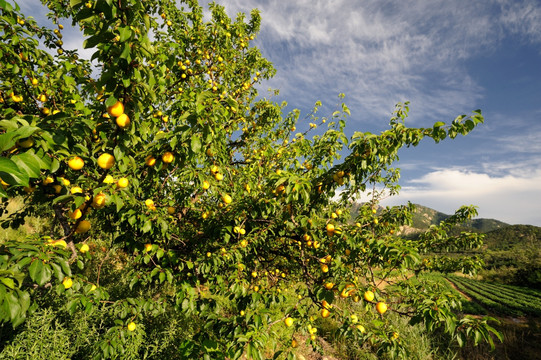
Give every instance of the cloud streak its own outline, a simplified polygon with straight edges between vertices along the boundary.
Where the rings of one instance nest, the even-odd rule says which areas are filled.
[[[338,94],[344,92],[357,121],[373,121],[388,117],[397,102],[411,101],[417,114],[425,114],[432,119],[444,117],[471,109],[484,95],[484,90],[468,73],[462,62],[481,53],[490,53],[507,34],[516,34],[533,43],[541,43],[541,9],[535,0],[495,0],[483,2],[410,1],[406,7],[401,1],[374,2],[341,0],[302,0],[291,2],[278,2],[267,0],[229,0],[225,9],[233,18],[239,12],[249,13],[252,8],[259,8],[262,13],[262,31],[256,43],[278,69],[278,75],[264,85],[280,89],[284,98],[297,108],[309,109],[316,100],[322,100],[332,107]],[[82,49],[82,37],[72,33],[72,42],[66,44]],[[20,5],[27,11],[35,8],[37,1],[23,0]],[[91,52],[83,50],[82,56],[89,56]],[[202,1],[202,6],[207,7],[208,1]]]
[[[293,99],[292,104],[301,107],[309,106],[317,99],[313,96],[324,96],[323,100],[332,99],[340,92],[345,92],[349,99],[348,104],[360,114],[367,114],[365,120],[370,117],[388,115],[396,102],[411,100],[418,113],[433,114],[435,118],[470,109],[484,94],[483,88],[473,80],[462,63],[467,59],[494,51],[502,39],[509,34],[526,35],[529,42],[541,42],[539,12],[533,1],[489,1],[485,2],[411,1],[406,7],[402,1],[373,2],[338,0],[330,1],[318,0],[286,2],[236,0],[227,2],[230,15],[240,11],[247,12],[253,7],[260,8],[263,18],[262,33],[258,41],[264,55],[274,62],[278,70],[278,76],[269,84],[281,89],[285,99]]]
[[[528,1],[518,2],[510,0],[505,1],[499,1],[501,8],[502,15],[501,18],[503,24],[511,32],[519,35],[523,37],[528,41],[535,43],[541,43],[541,9],[538,2],[533,1]]]

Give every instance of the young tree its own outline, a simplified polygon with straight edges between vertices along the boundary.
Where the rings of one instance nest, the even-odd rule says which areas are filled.
[[[473,247],[481,244],[478,234],[447,235],[452,226],[476,215],[474,207],[464,207],[439,226],[433,227],[416,242],[399,236],[399,227],[410,223],[413,205],[383,208],[377,205],[382,193],[397,193],[399,170],[391,167],[401,146],[417,145],[426,136],[438,141],[466,134],[484,120],[479,111],[458,117],[448,125],[438,121],[432,128],[407,128],[408,104],[399,104],[387,130],[378,135],[358,131],[349,139],[343,133],[349,109],[344,105],[329,117],[316,117],[319,104],[305,120],[295,111],[284,116],[280,105],[258,95],[255,84],[274,75],[272,66],[251,43],[260,28],[259,12],[230,19],[220,5],[210,4],[211,19],[206,22],[198,2],[114,0],[44,0],[56,29],[42,27],[4,0],[0,0],[1,13],[0,120],[0,195],[5,198],[24,197],[24,208],[2,220],[2,227],[19,227],[27,215],[39,215],[51,221],[47,232],[21,242],[14,239],[0,245],[0,320],[17,328],[30,315],[57,303],[73,319],[86,315],[95,328],[92,344],[74,345],[69,351],[75,357],[163,357],[166,346],[169,358],[263,358],[262,351],[277,341],[278,328],[289,327],[297,334],[313,334],[307,341],[317,347],[314,325],[322,318],[331,317],[341,324],[340,333],[349,340],[367,344],[374,352],[406,356],[406,347],[387,315],[394,312],[425,324],[429,331],[443,329],[462,344],[469,333],[476,341],[492,341],[488,321],[458,316],[459,299],[417,276],[426,270],[475,272],[480,263],[474,259],[430,259],[424,255],[432,249]],[[61,23],[69,19],[85,35],[84,48],[94,51],[90,60],[78,58],[77,51],[63,47]],[[189,325],[163,336],[164,319],[181,319]],[[359,193],[368,193],[354,219],[348,209]],[[307,131],[295,134],[298,122],[311,121]],[[143,346],[143,340],[161,339],[162,347]],[[360,325],[352,309],[362,310],[365,321]],[[295,350],[285,347],[282,356],[292,358]],[[327,128],[321,135],[313,135],[317,126]]]

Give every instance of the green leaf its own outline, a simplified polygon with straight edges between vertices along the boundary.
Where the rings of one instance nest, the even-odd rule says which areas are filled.
[[[99,34],[94,36],[93,36],[83,41],[83,48],[86,49],[95,47],[97,45],[105,40],[103,34]]]
[[[64,278],[61,268],[58,264],[52,263],[51,262],[51,266],[53,271],[54,276],[58,279],[61,280]]]
[[[53,174],[54,173],[58,170],[60,166],[60,162],[55,158],[51,161],[50,170]]]
[[[40,278],[40,275],[43,270],[43,263],[40,259],[35,259],[28,268],[30,277],[34,282],[38,283],[38,278]]]
[[[20,170],[26,172],[29,178],[40,178],[40,159],[35,155],[33,151],[29,151],[14,156],[10,159],[17,164]]]
[[[152,224],[150,220],[146,220],[144,224],[142,229],[141,229],[143,233],[145,233],[149,232],[152,228]]]
[[[68,311],[71,315],[73,315],[77,308],[79,301],[78,299],[72,299],[74,300],[70,300],[66,305],[66,307]]]
[[[120,42],[124,42],[130,38],[132,34],[132,32],[129,27],[122,27],[118,29],[120,36]]]
[[[15,135],[14,138],[15,140],[20,139],[28,138],[29,137],[39,130],[40,130],[40,128],[26,125],[21,127],[15,131]]]
[[[440,121],[438,122],[436,122],[433,126],[433,128],[438,128],[446,125],[445,124],[445,123]]]
[[[10,3],[5,2],[5,0],[0,0],[0,8],[4,9],[7,12],[12,12],[13,10],[13,8]]]
[[[119,212],[122,208],[124,206],[124,202],[120,197],[116,197],[115,202],[116,207],[116,211]]]
[[[51,159],[46,153],[43,149],[39,149],[36,153],[31,152],[35,157],[39,164],[40,169],[43,170],[50,170],[51,168],[52,161]]]
[[[130,280],[129,288],[132,289],[133,289],[133,286],[140,280],[135,276],[133,276],[131,282]]]
[[[113,95],[112,95],[108,97],[105,102],[105,106],[108,107],[112,106],[118,102],[118,99]]]
[[[213,97],[214,95],[213,93],[208,91],[204,91],[199,94],[196,99],[196,105],[201,105],[206,100]]]
[[[191,136],[191,148],[194,153],[198,153],[200,151],[201,147],[201,141],[199,136],[195,134]]]
[[[15,134],[14,132],[6,132],[8,133],[0,134],[0,151],[4,151],[8,150],[14,146],[15,146],[15,140],[13,139]]]
[[[125,59],[128,61],[132,60],[131,59],[130,54],[131,50],[129,44],[130,43],[124,43],[124,45],[122,53],[120,54],[120,58]]]
[[[80,195],[82,196],[75,196],[74,202],[75,208],[77,208],[79,207],[86,201],[84,196]]]
[[[67,260],[65,259],[59,258],[57,259],[56,260],[57,264],[58,264],[61,266],[62,270],[65,275],[70,276],[72,275],[71,270],[71,269]]]
[[[124,157],[125,151],[124,153],[124,148],[121,146],[116,146],[113,151],[113,156],[114,154],[115,159],[122,159]]]
[[[7,183],[11,185],[16,185],[29,186],[29,178],[27,174],[20,171],[16,163],[15,163],[9,159],[0,156],[0,178]]]
[[[216,341],[209,339],[205,339],[202,344],[205,351],[210,352],[215,352],[219,350],[218,344]]]
[[[62,195],[55,198],[52,202],[52,204],[54,204],[65,201],[66,200],[75,198],[74,197],[74,196],[70,194],[66,194],[68,195]]]
[[[10,317],[11,320],[15,319],[19,314],[21,310],[21,307],[17,298],[14,293],[9,293],[5,298],[5,300],[7,304]]]
[[[230,96],[226,99],[226,101],[231,108],[234,109],[235,113],[238,109],[238,102]]]
[[[31,300],[30,295],[28,292],[18,290],[20,291],[17,291],[19,299],[19,303],[21,306],[21,312],[25,312],[30,308]]]
[[[106,19],[111,19],[112,17],[112,2],[111,0],[107,0],[105,1],[97,1],[95,4],[95,8],[98,13],[103,13]]]
[[[40,260],[38,260],[33,263],[30,267],[35,263],[39,263],[38,264],[34,273],[34,276],[31,275],[31,277],[37,284],[41,286],[51,280],[52,274],[52,270],[50,266],[46,264],[45,264]]]
[[[13,289],[15,288],[15,284],[14,280],[10,278],[6,278],[2,277],[1,279],[0,277],[0,281],[8,287],[8,288]]]
[[[144,20],[145,28],[147,31],[150,27],[150,16],[147,14],[145,14],[143,18]]]

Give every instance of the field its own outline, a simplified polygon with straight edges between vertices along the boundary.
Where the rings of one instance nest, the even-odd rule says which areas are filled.
[[[445,277],[450,281],[462,292],[466,294],[488,310],[500,315],[515,316],[519,316],[532,315],[537,317],[541,316],[541,291],[522,287],[487,282],[453,275]]]
[[[500,322],[495,327],[504,335],[504,343],[496,343],[496,348],[493,352],[486,346],[475,347],[468,346],[459,352],[461,359],[476,360],[506,360],[541,359],[541,291],[524,287],[507,285],[478,280],[455,275],[448,275],[441,278],[446,280],[465,296],[463,304],[463,312],[473,314],[488,314],[496,318]]]

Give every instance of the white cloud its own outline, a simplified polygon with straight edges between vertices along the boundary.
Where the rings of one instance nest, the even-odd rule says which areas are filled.
[[[525,121],[522,117],[517,117],[502,119],[490,119],[486,126],[488,130],[478,137],[474,132],[471,139],[474,143],[469,154],[481,154],[475,164],[476,168],[468,168],[474,171],[477,169],[492,176],[501,176],[507,174],[519,177],[527,177],[541,168],[541,127],[539,121],[541,117],[530,114]]]
[[[521,178],[529,176],[538,169],[541,169],[541,159],[537,155],[532,157],[521,157],[514,160],[504,160],[496,162],[483,162],[479,165],[483,172],[484,172],[491,176],[502,176],[507,174]]]
[[[525,133],[517,135],[507,135],[503,137],[498,138],[497,141],[502,148],[502,151],[509,152],[523,153],[540,154],[541,152],[541,129],[538,130],[532,129]]]
[[[384,205],[402,204],[409,201],[433,208],[446,213],[452,213],[462,205],[477,205],[479,212],[479,217],[492,218],[512,224],[530,224],[541,226],[541,169],[530,173],[526,176],[522,177],[510,175],[498,177],[492,177],[483,173],[454,170],[437,170],[429,173],[417,179],[410,182],[407,186],[403,186],[400,195],[383,201]]]

